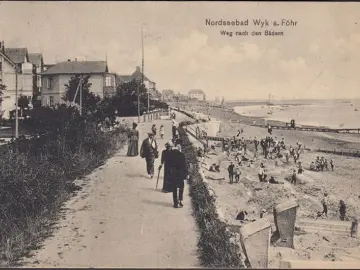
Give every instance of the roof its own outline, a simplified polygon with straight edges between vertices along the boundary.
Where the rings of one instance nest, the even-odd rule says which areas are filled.
[[[43,75],[68,74],[100,74],[108,72],[108,68],[106,62],[104,61],[68,61],[64,62],[61,62],[49,68],[45,71],[41,74]]]
[[[29,59],[28,58],[28,52],[27,48],[5,48],[4,52],[14,63],[19,64],[24,63],[25,58]]]
[[[143,73],[141,71],[139,67],[138,66],[131,76],[131,80],[138,79],[142,79],[142,77]],[[144,74],[144,82],[145,80],[150,81]]]
[[[124,83],[129,82],[132,80],[131,75],[117,75],[118,81],[121,82],[126,82]]]
[[[41,66],[41,65],[43,62],[43,58],[41,53],[29,53],[28,55],[29,59],[29,62],[37,66],[37,67]]]
[[[189,91],[189,95],[192,94],[204,94],[204,92],[202,90],[194,89]]]

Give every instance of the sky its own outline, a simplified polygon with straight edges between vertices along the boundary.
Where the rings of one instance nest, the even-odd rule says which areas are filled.
[[[102,2],[35,2],[0,2],[0,39],[5,42],[5,47],[27,47],[30,52],[43,52],[45,63],[51,64],[76,58],[86,60],[103,60],[107,59],[110,71],[122,75],[131,74],[137,66],[141,66],[141,26],[144,32],[144,73],[151,80],[155,82],[158,90],[169,89],[185,94],[191,89],[202,89],[210,100],[222,95],[226,100],[243,99],[267,99],[270,93],[274,99],[341,98],[360,98],[360,3],[350,2],[301,3],[291,2]],[[204,24],[207,19],[215,21],[249,20],[248,26],[211,26]],[[252,31],[261,31],[263,35],[265,30],[283,32],[283,36],[251,36]],[[281,23],[282,19],[297,21],[296,26],[273,26],[273,21]],[[253,25],[253,19],[269,20],[270,25],[262,28]],[[233,33],[232,37],[219,34],[222,29]],[[236,36],[235,32],[248,31],[248,36]]]

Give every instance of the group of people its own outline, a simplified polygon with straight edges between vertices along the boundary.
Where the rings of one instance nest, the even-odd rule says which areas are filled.
[[[164,165],[164,178],[162,191],[165,193],[172,192],[173,194],[173,199],[174,207],[178,208],[183,206],[183,202],[184,180],[188,178],[188,168],[186,162],[185,156],[181,151],[181,143],[178,131],[178,125],[173,123],[173,142],[167,142],[165,145],[165,150],[162,151],[161,156],[161,164],[158,169],[160,175],[160,171]],[[154,176],[154,167],[155,159],[159,158],[158,144],[155,138],[157,133],[157,128],[155,123],[151,128],[151,132],[147,133],[148,137],[143,140],[139,152],[139,132],[137,129],[138,124],[134,123],[132,125],[132,129],[128,131],[128,147],[127,156],[134,157],[140,154],[141,158],[144,158],[146,162],[146,170],[149,178],[152,179]],[[160,125],[160,138],[163,139],[165,133],[164,126]]]
[[[334,164],[332,159],[330,159],[330,162],[326,161],[328,160],[323,157],[321,157],[317,156],[316,160],[311,162],[310,166],[310,170],[313,171],[320,172],[318,171],[330,170],[329,165],[329,163],[332,171],[334,170]]]

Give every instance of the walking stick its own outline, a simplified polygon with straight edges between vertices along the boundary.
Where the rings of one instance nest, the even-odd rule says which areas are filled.
[[[160,169],[159,168],[158,173],[156,185],[156,190],[158,186],[159,177],[160,173]]]

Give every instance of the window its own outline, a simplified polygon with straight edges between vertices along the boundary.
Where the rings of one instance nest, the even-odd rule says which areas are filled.
[[[106,76],[105,79],[105,86],[108,86],[106,87],[111,86],[112,86],[112,77],[110,76]]]
[[[0,62],[0,71],[2,71],[2,62]]]
[[[47,88],[50,89],[52,88],[53,84],[53,78],[50,78],[50,76],[47,80]]]
[[[54,98],[55,97],[51,96],[49,98],[49,106],[52,106],[50,107],[54,106]]]

